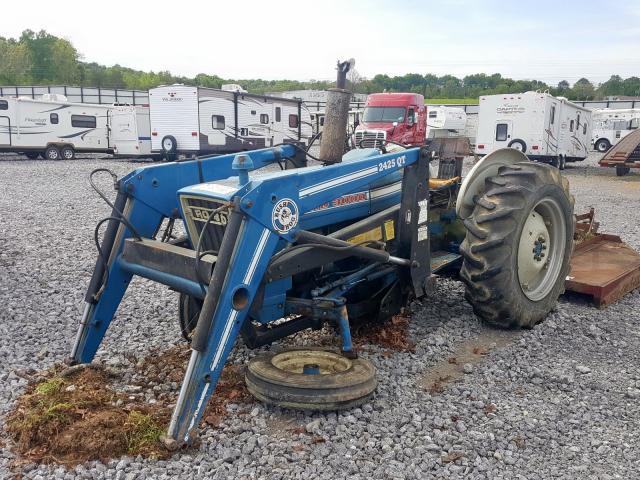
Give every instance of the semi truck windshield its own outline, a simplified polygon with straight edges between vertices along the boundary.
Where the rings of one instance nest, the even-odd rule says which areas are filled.
[[[393,121],[401,122],[404,120],[405,112],[405,107],[371,107],[366,107],[364,111],[363,118],[363,122],[395,122]]]

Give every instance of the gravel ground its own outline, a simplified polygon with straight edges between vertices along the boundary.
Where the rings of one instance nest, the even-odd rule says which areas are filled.
[[[388,354],[375,347],[365,354],[376,364],[380,385],[372,402],[339,414],[303,414],[253,404],[235,406],[219,430],[204,429],[200,449],[177,454],[165,462],[123,457],[104,464],[92,461],[68,471],[62,467],[30,465],[23,469],[24,478],[115,478],[128,480],[150,478],[283,478],[420,479],[437,478],[522,479],[576,478],[585,479],[637,478],[640,467],[640,440],[637,428],[640,402],[640,291],[633,292],[606,310],[595,310],[584,298],[562,298],[556,311],[532,331],[500,332],[481,325],[463,299],[463,285],[454,279],[441,278],[432,297],[412,306],[411,336],[417,343],[415,352]],[[105,165],[121,176],[138,165],[132,162],[89,158],[61,162],[29,161],[0,155],[0,306],[0,417],[7,413],[27,382],[20,375],[27,369],[42,369],[62,360],[69,352],[81,312],[82,298],[96,257],[92,239],[94,224],[109,212],[86,182],[90,170]],[[137,278],[131,285],[97,357],[113,365],[125,364],[124,352],[141,356],[157,347],[165,348],[180,342],[176,319],[177,295],[156,284]],[[617,177],[612,169],[598,169],[595,156],[566,170],[576,201],[576,213],[595,205],[602,231],[619,234],[636,249],[640,249],[640,174]],[[12,478],[10,441],[0,434],[0,478]],[[241,364],[256,353],[238,345],[231,361]],[[299,335],[294,342],[310,342],[311,336]]]

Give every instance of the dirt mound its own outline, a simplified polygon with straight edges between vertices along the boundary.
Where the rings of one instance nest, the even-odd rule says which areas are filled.
[[[111,386],[113,379],[109,373],[101,369],[87,368],[77,370],[69,375],[65,375],[62,367],[54,367],[43,382],[30,385],[18,401],[15,410],[7,417],[7,431],[16,444],[16,450],[27,460],[42,463],[55,462],[70,466],[92,459],[105,459],[126,455],[143,455],[156,458],[167,457],[168,453],[159,441],[169,417],[169,410],[163,407],[153,407],[131,403],[126,396],[116,393]]]
[[[222,372],[214,393],[210,399],[205,411],[203,418],[206,423],[214,427],[218,427],[227,413],[227,405],[231,403],[247,403],[253,401],[253,398],[247,389],[244,380],[244,367],[233,365],[226,365]],[[141,381],[137,383],[144,388],[149,389],[158,384],[165,382],[175,382],[180,384],[183,380],[185,370],[191,351],[186,345],[178,345],[162,352],[154,352],[146,357],[141,364],[140,375]],[[157,396],[161,402],[172,407],[176,399],[174,394],[161,394]]]
[[[375,344],[392,351],[411,352],[415,351],[415,342],[411,341],[408,334],[409,318],[402,315],[396,315],[389,322],[357,325],[353,332],[354,342],[357,347],[362,347],[368,344]]]

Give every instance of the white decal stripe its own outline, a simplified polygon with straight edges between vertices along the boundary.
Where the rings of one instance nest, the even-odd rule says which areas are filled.
[[[259,240],[256,250],[252,258],[251,262],[247,271],[244,277],[243,282],[245,285],[249,285],[255,273],[256,268],[259,261],[262,256],[265,247],[269,236],[270,231],[265,228],[262,233]]]
[[[374,190],[371,191],[371,198],[372,200],[393,194],[401,191],[401,182],[398,182],[391,185],[385,186],[385,187]]]
[[[231,308],[231,312],[227,320],[221,340],[218,344],[215,357],[210,367],[210,371],[213,371],[217,366],[226,347],[226,344],[237,315],[238,311]],[[209,389],[210,383],[207,383],[200,397],[189,426],[187,430],[187,434],[185,436],[185,441],[188,441],[189,433],[195,425],[196,418],[201,410],[204,399]]]
[[[301,189],[300,194],[301,198],[327,189],[336,186],[341,185],[355,179],[370,175],[378,172],[378,167],[374,166],[345,175],[334,179]]]
[[[226,347],[226,344],[237,315],[238,311],[232,308],[224,329],[223,334],[219,343],[217,347],[215,356],[209,370],[213,371],[217,367],[223,353]]]
[[[195,410],[184,438],[184,441],[187,442],[189,437],[190,432],[194,426],[197,417],[200,410],[201,410],[204,399],[208,391],[210,383],[206,383],[198,402],[197,406]]]

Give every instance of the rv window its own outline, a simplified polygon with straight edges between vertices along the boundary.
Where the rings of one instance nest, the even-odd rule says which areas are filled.
[[[297,128],[299,123],[298,115],[296,114],[290,114],[289,117],[289,127],[292,128]]]
[[[71,115],[71,121],[72,127],[85,128],[96,128],[97,123],[95,116],[79,115]]]
[[[585,122],[583,125],[583,134],[586,135],[587,131],[587,126]]]
[[[571,120],[570,123],[570,132],[573,132],[574,130],[574,120]]]
[[[505,123],[501,123],[496,125],[496,140],[499,141],[506,141],[507,139],[508,125]]]
[[[580,126],[580,114],[577,114],[576,127],[577,130],[579,130]]]
[[[281,120],[281,107],[276,107],[275,110],[275,120],[276,122],[280,122]]]
[[[429,111],[428,117],[431,118],[437,118],[437,111],[433,110],[431,111]]]
[[[225,128],[225,117],[220,115],[212,115],[212,128],[216,130],[224,130]]]
[[[261,114],[260,117],[260,123],[263,124],[268,124],[269,122],[269,116],[266,114]]]
[[[551,107],[550,120],[550,124],[554,124],[555,117],[555,113],[556,109],[555,105],[552,105]]]
[[[631,119],[629,123],[629,130],[638,129],[639,121],[638,117],[633,119]]]
[[[59,119],[58,114],[54,113],[51,113],[50,116],[50,123],[53,124],[57,124],[59,123]]]
[[[627,121],[623,120],[617,120],[613,122],[613,129],[616,130],[623,130],[627,129]]]
[[[252,110],[251,113],[251,115],[256,115],[256,111],[254,110]]]
[[[8,110],[8,101],[4,100],[0,100],[0,110]]]

